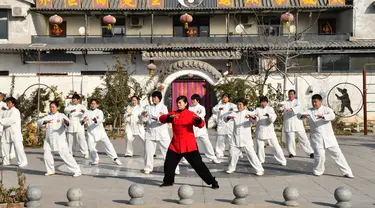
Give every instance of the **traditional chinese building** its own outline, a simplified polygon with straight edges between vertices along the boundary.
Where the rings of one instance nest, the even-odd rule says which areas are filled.
[[[169,108],[173,108],[171,100],[180,94],[190,95],[193,89],[205,96],[204,101],[209,110],[217,98],[210,92],[211,86],[216,84],[226,76],[256,76],[270,66],[274,71],[268,80],[275,88],[283,86],[283,74],[285,67],[285,56],[288,60],[286,89],[296,89],[301,100],[307,107],[311,94],[321,93],[325,98],[338,105],[341,94],[335,89],[347,88],[354,114],[361,110],[362,70],[367,63],[375,63],[374,5],[372,0],[227,0],[179,1],[185,4],[198,4],[188,9],[176,0],[13,0],[0,0],[0,91],[8,93],[13,76],[15,83],[15,93],[22,94],[27,87],[38,82],[48,85],[57,85],[59,90],[65,94],[72,90],[80,92],[85,95],[91,93],[101,82],[100,76],[108,70],[107,66],[114,63],[113,55],[119,56],[122,61],[128,63],[133,77],[149,91],[162,86]],[[345,108],[346,114],[350,115],[351,111]]]

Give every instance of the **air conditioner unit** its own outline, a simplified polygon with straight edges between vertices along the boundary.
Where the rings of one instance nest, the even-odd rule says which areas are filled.
[[[15,17],[26,17],[27,15],[27,9],[23,7],[13,7],[12,10],[12,16]]]
[[[130,17],[130,26],[133,27],[142,27],[144,23],[144,20],[142,16],[134,16]]]
[[[245,26],[250,26],[255,23],[254,22],[248,15],[241,15],[240,18],[240,24],[241,24]]]

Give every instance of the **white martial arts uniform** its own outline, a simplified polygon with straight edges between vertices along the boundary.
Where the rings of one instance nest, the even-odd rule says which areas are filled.
[[[232,126],[230,123],[226,123],[223,118],[225,116],[229,114],[234,111],[237,111],[237,106],[234,104],[229,102],[225,104],[221,102],[219,102],[213,109],[213,114],[215,114],[217,118],[217,139],[215,149],[217,158],[218,157],[224,157],[224,153],[226,144],[230,140],[232,131],[233,131]],[[218,109],[223,108],[222,111]]]
[[[2,118],[4,114],[4,110],[5,112],[8,108],[6,103],[2,101],[0,101],[0,118]],[[16,158],[14,147],[14,145],[12,145],[11,148],[9,156],[11,160],[12,159]],[[3,130],[3,126],[1,124],[0,126],[0,148],[1,150],[1,145],[4,140],[5,143],[5,139],[3,140],[1,139]],[[0,151],[0,154],[2,158],[2,151]],[[5,108],[5,110],[2,109]]]
[[[265,163],[265,152],[264,150],[265,142],[269,142],[271,149],[272,147],[273,154],[275,158],[281,165],[285,166],[287,162],[284,155],[283,151],[278,142],[276,134],[274,128],[274,124],[273,124],[277,117],[273,108],[267,105],[265,108],[258,107],[253,113],[255,114],[256,118],[256,123],[257,121],[255,135],[256,135],[257,147],[258,156],[261,163]],[[268,116],[265,115],[268,114]]]
[[[331,121],[335,119],[335,115],[332,109],[326,106],[322,106],[318,109],[310,108],[307,112],[303,114],[308,114],[307,120],[308,119],[311,131],[311,138],[312,146],[314,150],[314,154],[315,166],[313,170],[314,175],[322,175],[325,170],[324,164],[326,159],[325,154],[326,149],[330,153],[332,158],[339,167],[340,171],[343,175],[347,175],[353,177],[352,171],[347,162],[337,142],[332,126]],[[323,115],[325,118],[318,118],[318,115]],[[299,114],[297,118],[301,118],[302,114]]]
[[[0,119],[0,123],[3,127],[2,138],[2,147],[3,161],[3,165],[10,165],[10,151],[13,145],[14,147],[19,167],[24,167],[28,164],[26,155],[24,149],[23,143],[23,139],[21,125],[21,118],[20,113],[18,109],[14,107],[10,109],[4,111],[3,118]]]
[[[93,110],[88,110],[84,113],[83,118],[87,117],[88,120],[86,121],[87,125],[88,141],[88,147],[93,164],[97,164],[99,161],[99,156],[97,152],[98,152],[96,148],[97,142],[101,141],[104,145],[105,151],[108,156],[115,162],[115,158],[117,160],[118,157],[116,152],[105,131],[103,124],[104,120],[104,116],[102,111],[99,109],[95,109]],[[95,123],[94,119],[95,117],[96,121]]]
[[[299,141],[300,144],[305,153],[309,155],[313,153],[313,149],[311,147],[309,139],[306,134],[304,126],[302,121],[297,118],[296,115],[301,112],[301,107],[297,99],[292,100],[294,101],[287,100],[279,103],[283,105],[284,113],[283,122],[286,141],[286,145],[288,153],[294,156],[296,155],[296,147],[295,134],[297,134]],[[287,112],[288,108],[293,110],[291,112]]]
[[[153,171],[153,167],[154,155],[156,151],[156,146],[159,145],[164,160],[165,160],[167,151],[170,144],[171,140],[169,133],[167,124],[163,124],[158,120],[161,115],[169,113],[167,107],[161,103],[156,104],[158,105],[153,104],[145,107],[145,108],[142,113],[139,115],[141,120],[146,123],[145,140],[145,158],[144,156],[145,165],[144,169],[145,173],[149,173]],[[176,173],[179,174],[179,166],[176,167]],[[143,112],[146,112],[146,117],[142,116]],[[157,117],[157,120],[153,120],[152,117],[153,116]]]
[[[227,173],[236,171],[236,166],[240,155],[243,149],[246,153],[250,163],[257,173],[263,173],[264,170],[258,158],[254,149],[254,146],[252,138],[251,127],[251,122],[252,124],[251,118],[247,116],[255,114],[247,110],[242,110],[244,111],[239,111],[233,112],[229,115],[223,117],[223,121],[228,121],[233,127],[233,134],[230,140],[229,159],[229,165]],[[228,120],[228,116],[233,116],[233,119]]]
[[[200,128],[193,126],[194,133],[196,138],[201,140],[204,145],[204,152],[207,158],[211,161],[217,161],[213,147],[209,139],[209,138],[206,126],[205,126],[202,128]],[[204,120],[205,120],[206,111],[205,107],[199,104],[197,104],[197,105],[189,107],[189,110],[194,112],[200,117]]]
[[[79,145],[80,149],[80,151],[86,158],[88,155],[88,146],[85,137],[85,132],[84,127],[81,123],[82,117],[85,111],[87,111],[86,107],[81,104],[77,104],[77,105],[72,104],[67,106],[64,110],[65,116],[66,114],[69,118],[70,119],[70,123],[67,129],[67,142],[69,147],[69,151],[73,154],[73,146]],[[76,110],[73,113],[72,110]]]
[[[55,174],[54,159],[52,152],[58,152],[63,161],[67,164],[67,168],[74,174],[80,174],[81,172],[80,168],[73,156],[69,151],[68,145],[66,139],[66,126],[63,121],[66,120],[70,123],[68,117],[61,113],[57,112],[58,113],[48,115],[41,119],[37,122],[39,126],[46,126],[46,131],[43,149],[44,149],[44,161],[47,172],[46,174],[49,175]],[[51,123],[45,123],[43,122],[51,121]]]
[[[132,142],[133,142],[135,138],[140,138],[143,142],[145,139],[145,129],[143,123],[141,119],[139,119],[139,115],[142,113],[143,109],[140,105],[135,105],[137,106],[128,106],[126,109],[124,117],[126,122],[125,131],[126,135],[125,139],[126,141],[126,145],[125,156],[133,156],[133,147]]]

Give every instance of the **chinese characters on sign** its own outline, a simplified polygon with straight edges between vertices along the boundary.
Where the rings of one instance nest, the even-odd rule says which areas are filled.
[[[272,5],[276,7],[279,6],[288,6],[289,2],[289,0],[273,0],[272,3]]]
[[[148,0],[148,7],[151,8],[164,8],[164,0]]]
[[[233,0],[217,0],[217,7],[223,8],[224,7],[233,7]]]
[[[36,7],[39,8],[51,8],[53,7],[52,2],[52,0],[36,0]]]
[[[329,0],[329,5],[332,6],[338,6],[345,5],[345,0]]]
[[[244,0],[244,3],[245,7],[257,7],[261,6],[261,0]]]
[[[136,8],[137,6],[137,0],[120,0],[120,8]]]
[[[81,6],[81,0],[64,0],[64,7],[67,8],[80,8]]]
[[[100,8],[98,9],[103,8],[108,8],[108,1],[110,0],[92,0],[92,4],[93,8]]]
[[[303,6],[317,6],[317,0],[300,0],[300,5]]]

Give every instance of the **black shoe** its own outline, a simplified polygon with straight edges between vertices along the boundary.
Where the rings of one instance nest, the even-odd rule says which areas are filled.
[[[289,157],[290,158],[294,158],[294,155],[290,154]]]
[[[210,188],[215,189],[219,189],[219,185],[217,181],[216,181],[214,177],[214,182],[212,183],[212,187]]]
[[[133,157],[130,155],[126,155],[123,157]]]
[[[314,159],[314,153],[311,153],[310,156],[311,159]]]
[[[173,186],[173,184],[168,184],[164,183],[159,186],[161,187],[166,187]]]
[[[154,159],[156,156],[157,155],[153,155]]]

